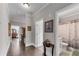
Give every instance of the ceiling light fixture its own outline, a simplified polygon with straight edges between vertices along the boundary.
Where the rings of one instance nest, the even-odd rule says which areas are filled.
[[[30,4],[28,3],[22,3],[21,5],[25,8],[29,8],[30,6]]]

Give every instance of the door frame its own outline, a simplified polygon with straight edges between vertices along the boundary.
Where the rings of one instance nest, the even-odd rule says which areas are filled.
[[[59,27],[59,21],[60,17],[63,17],[61,16],[71,11],[73,11],[79,9],[78,5],[79,7],[79,4],[72,4],[56,12],[55,15],[54,26],[55,24],[54,31],[55,37],[54,35],[55,41],[55,51],[54,52],[56,56],[59,56],[61,51],[60,49],[60,45],[59,32],[58,25]],[[73,15],[72,13],[71,15]]]
[[[36,40],[36,22],[43,21],[43,41],[44,39],[44,22],[43,18],[40,20],[35,21],[35,47],[41,47],[37,45]],[[42,43],[42,45],[43,45],[43,44]]]

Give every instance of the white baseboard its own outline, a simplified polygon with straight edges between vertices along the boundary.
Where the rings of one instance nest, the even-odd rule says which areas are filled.
[[[33,45],[37,48],[40,47],[44,46],[42,45],[37,46],[39,45]]]
[[[25,44],[25,48],[26,47],[33,45],[35,47],[34,43],[29,43],[31,44]]]
[[[27,47],[32,45],[37,48],[38,47],[44,46],[42,45],[37,46],[36,44],[32,43],[29,44],[26,44],[25,47]]]
[[[39,46],[35,45],[33,45],[37,48]]]
[[[8,53],[11,41],[10,37],[9,39],[8,46],[6,50],[7,50],[6,55],[7,57],[7,53]]]

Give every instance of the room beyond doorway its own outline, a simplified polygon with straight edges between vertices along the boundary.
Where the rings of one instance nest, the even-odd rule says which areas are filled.
[[[20,27],[18,26],[12,25],[11,28],[11,33],[12,39],[15,38],[20,38]]]
[[[25,39],[26,29],[25,27],[21,27],[16,25],[11,25],[11,36],[12,40],[17,39],[18,39],[21,44],[25,46],[24,39]]]

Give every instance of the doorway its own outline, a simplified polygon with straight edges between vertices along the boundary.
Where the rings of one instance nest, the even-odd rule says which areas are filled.
[[[77,11],[79,7],[78,8],[79,4],[78,5],[76,4],[74,5],[72,5],[67,8],[68,9],[64,9],[60,11],[56,14],[57,18],[56,16],[56,30],[57,28],[56,33],[56,38],[55,36],[56,40],[56,46],[57,44],[56,49],[57,50],[59,50],[55,53],[59,52],[61,53],[58,53],[58,55],[63,56],[79,56],[79,12],[75,12]],[[60,49],[57,49],[58,48]]]
[[[11,28],[11,35],[12,39],[16,38],[20,38],[20,27],[18,26],[12,25]]]
[[[43,20],[38,20],[40,21],[36,21],[35,26],[35,43],[36,47],[40,47],[43,46]]]

